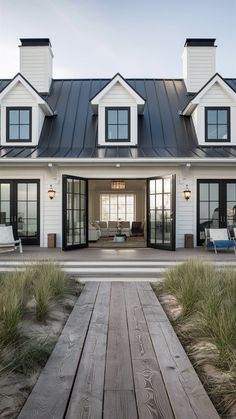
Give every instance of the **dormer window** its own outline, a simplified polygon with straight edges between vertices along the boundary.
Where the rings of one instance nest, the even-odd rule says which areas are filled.
[[[130,107],[121,107],[117,108],[113,107],[106,107],[106,117],[105,121],[106,125],[106,142],[130,142]]]
[[[205,142],[230,142],[230,107],[205,107]]]
[[[120,74],[117,74],[90,100],[94,114],[98,116],[98,138],[97,140],[98,146],[136,146],[138,143],[138,115],[142,115],[144,111],[145,99],[135,90],[133,86],[124,79]]]
[[[32,107],[6,107],[6,142],[30,142],[32,137]]]

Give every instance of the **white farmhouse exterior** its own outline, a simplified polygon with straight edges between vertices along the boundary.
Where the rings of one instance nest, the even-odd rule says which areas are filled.
[[[89,225],[95,223],[118,219],[128,220],[129,196],[134,196],[131,221],[141,222],[143,226],[145,245],[156,248],[173,250],[177,247],[183,247],[185,234],[193,234],[195,247],[203,242],[205,227],[236,227],[236,79],[224,79],[216,72],[215,63],[216,48],[214,39],[186,39],[183,57],[183,79],[124,79],[119,73],[111,79],[75,79],[53,80],[52,63],[53,56],[50,39],[32,39],[21,39],[20,54],[20,72],[11,80],[0,80],[0,109],[1,117],[0,140],[0,224],[12,224],[16,238],[21,236],[23,243],[47,247],[48,234],[55,233],[57,238],[57,246],[67,249],[89,246]],[[125,190],[111,190],[111,182],[115,180],[122,180],[125,184]],[[187,187],[191,192],[191,198],[186,200],[183,194]],[[103,200],[107,200],[109,214],[103,212]],[[56,196],[50,200],[48,192],[52,188]]]

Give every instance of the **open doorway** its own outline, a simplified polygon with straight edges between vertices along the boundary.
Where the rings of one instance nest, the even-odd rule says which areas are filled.
[[[89,221],[88,230],[88,235],[89,247],[98,248],[137,248],[146,247],[146,180],[142,179],[127,179],[123,181],[118,181],[106,179],[88,180],[88,217]]]

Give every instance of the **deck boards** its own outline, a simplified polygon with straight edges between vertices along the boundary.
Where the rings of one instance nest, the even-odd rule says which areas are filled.
[[[217,414],[159,302],[148,283],[107,282],[99,283],[89,283],[85,286],[48,361],[18,418],[23,419],[161,419],[220,419]]]

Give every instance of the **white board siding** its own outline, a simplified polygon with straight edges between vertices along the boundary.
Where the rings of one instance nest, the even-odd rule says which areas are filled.
[[[37,103],[35,99],[23,85],[21,82],[18,82],[9,92],[3,99],[1,103],[1,145],[10,145],[6,141],[6,107],[32,107],[32,141],[30,144],[37,145],[43,124],[44,120],[44,114],[42,110]],[[11,146],[18,145],[29,145],[30,142],[11,142]]]
[[[183,55],[183,77],[185,81],[186,87],[188,92],[198,92],[209,80],[216,72],[216,62],[215,58],[216,52],[216,47],[185,47]]]
[[[138,137],[138,113],[137,104],[135,100],[118,81],[101,100],[98,107],[98,145],[114,145],[112,146],[120,145],[125,145],[129,144],[132,145],[136,145],[138,140],[137,135]],[[122,142],[121,143],[115,142],[110,143],[105,141],[105,111],[106,107],[130,107],[130,143]]]
[[[35,103],[35,100],[29,92],[23,85],[21,82],[18,82],[9,92],[4,98],[2,102],[3,104],[7,103],[7,106],[28,106],[26,105],[28,102],[29,106]]]
[[[52,59],[53,57],[50,46],[44,46],[26,47],[20,46],[20,72],[32,85],[39,93],[48,93],[50,88],[52,77]]]
[[[210,144],[205,142],[205,107],[218,107],[230,107],[231,135],[231,139],[230,143],[222,143],[218,142],[212,143],[211,141],[210,145],[217,145],[221,144],[223,145],[232,144],[236,144],[236,104],[232,99],[220,85],[216,82],[207,92],[201,99],[199,104],[193,113],[192,117],[195,128],[199,143],[201,145]]]
[[[206,106],[227,106],[234,105],[235,103],[229,96],[224,89],[220,86],[218,82],[216,82],[205,94],[202,98],[201,97],[200,103],[202,103]]]
[[[27,168],[26,166],[22,167],[0,167],[0,179],[40,179],[40,245],[47,248],[47,235],[50,233],[56,233],[57,237],[57,246],[61,248],[62,242],[62,175],[65,173],[95,179],[112,179],[116,178],[129,179],[142,179],[155,176],[162,176],[170,174],[176,174],[176,248],[184,247],[184,234],[194,234],[194,244],[196,245],[197,215],[197,179],[236,179],[236,173],[234,168],[221,167],[213,168],[202,167],[196,168],[191,168],[185,173],[180,168],[174,167],[165,168],[151,165],[147,165],[143,167],[126,167],[118,169],[111,167],[98,167],[94,164],[93,166],[76,167],[66,166],[62,168],[56,173],[51,172],[47,166],[38,168],[36,167]],[[187,183],[192,193],[191,197],[187,202],[182,195]],[[47,192],[49,187],[51,183],[56,191],[56,195],[54,199],[50,200]],[[143,197],[145,206],[145,195]]]
[[[137,102],[134,99],[127,91],[118,81],[102,99],[100,102],[101,105],[108,106],[114,106],[109,104],[118,103],[122,106],[134,105]]]

